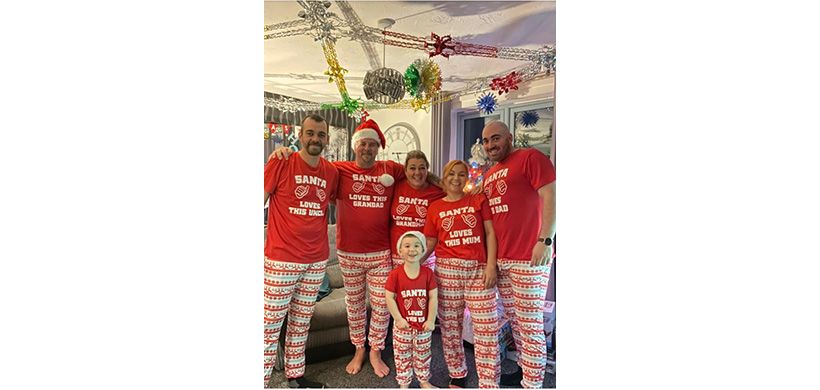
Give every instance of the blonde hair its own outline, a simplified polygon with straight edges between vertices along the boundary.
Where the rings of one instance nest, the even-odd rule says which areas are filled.
[[[456,165],[463,165],[466,171],[469,173],[469,167],[467,163],[462,160],[452,160],[446,164],[443,169],[442,174],[442,179],[446,178]]]

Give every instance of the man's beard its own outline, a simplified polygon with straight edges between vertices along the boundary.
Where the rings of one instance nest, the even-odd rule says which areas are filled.
[[[306,149],[308,154],[312,156],[317,156],[321,155],[323,148],[324,147],[320,144],[313,143],[308,145]],[[314,147],[318,148],[318,151],[314,153],[314,151],[313,153]]]

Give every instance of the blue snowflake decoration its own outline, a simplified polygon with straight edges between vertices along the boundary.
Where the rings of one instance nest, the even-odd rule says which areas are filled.
[[[533,111],[525,111],[519,118],[519,122],[525,127],[531,127],[535,126],[538,122],[540,118],[537,112]]]
[[[491,114],[495,110],[497,103],[496,99],[494,94],[490,93],[486,93],[477,100],[477,104],[480,111],[482,111],[486,114]]]

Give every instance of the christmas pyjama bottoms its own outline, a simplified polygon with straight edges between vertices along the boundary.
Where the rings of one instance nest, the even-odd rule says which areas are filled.
[[[264,373],[265,386],[269,382],[272,372],[280,333],[284,318],[288,316],[285,340],[284,353],[285,375],[289,378],[304,376],[305,367],[305,348],[310,322],[319,288],[324,278],[327,260],[309,264],[303,264],[279,261],[265,258],[264,273],[265,282],[264,297]]]
[[[366,338],[370,340],[370,348],[376,350],[384,350],[385,342],[390,315],[386,305],[384,289],[389,272],[392,268],[389,250],[371,253],[349,253],[337,250],[337,254],[342,272],[346,294],[345,298],[351,343],[358,348],[364,347]],[[365,298],[365,286],[366,284],[370,298],[371,312],[369,331],[365,336],[365,331],[367,316]]]
[[[546,362],[546,339],[544,329],[544,316],[545,300],[549,278],[550,266],[531,267],[530,260],[520,260],[498,259],[499,266],[498,287],[503,303],[505,316],[511,320],[514,339],[519,358],[518,363],[523,372],[523,379],[521,383],[524,388],[541,388],[543,384]]]
[[[396,370],[396,379],[399,385],[410,385],[414,371],[417,379],[421,382],[428,382],[430,378],[431,346],[432,331],[422,331],[412,328],[404,330],[393,327],[393,345],[394,359]]]
[[[485,289],[483,281],[483,271],[486,265],[473,260],[446,258],[437,258],[435,273],[437,278],[439,302],[439,318],[442,329],[442,338],[446,364],[451,378],[464,378],[467,374],[467,369],[462,340],[463,321],[465,305],[469,309],[473,327],[475,359],[480,388],[498,388],[500,376],[497,300],[495,288]]]

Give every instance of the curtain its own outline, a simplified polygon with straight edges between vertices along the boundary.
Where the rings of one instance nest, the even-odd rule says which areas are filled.
[[[452,102],[447,101],[439,104],[434,104],[432,108],[432,133],[431,142],[430,171],[440,174],[446,161],[450,147],[451,137],[451,128],[450,117]]]

